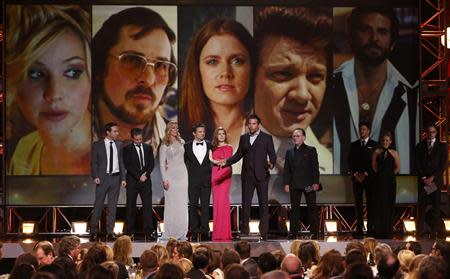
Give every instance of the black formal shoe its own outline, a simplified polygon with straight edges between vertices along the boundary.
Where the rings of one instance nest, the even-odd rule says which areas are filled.
[[[112,233],[114,234],[107,234],[106,239],[106,241],[115,241],[117,238],[116,234]]]
[[[152,242],[156,240],[157,239],[157,235],[155,231],[147,233],[145,235],[145,241],[150,241]]]
[[[96,242],[98,240],[98,236],[95,232],[94,234],[90,234],[89,239],[90,242]]]
[[[209,235],[209,232],[207,232],[199,234],[201,235],[201,241],[210,241],[211,239]]]
[[[191,238],[191,242],[198,242],[199,240],[199,234],[197,233],[192,233]]]
[[[298,235],[291,233],[289,233],[287,237],[288,240],[292,240],[296,239],[296,236]]]

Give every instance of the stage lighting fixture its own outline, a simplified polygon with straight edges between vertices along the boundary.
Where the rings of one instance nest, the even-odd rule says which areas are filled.
[[[337,237],[335,236],[326,236],[325,239],[326,242],[337,242]]]
[[[363,220],[363,231],[367,232],[367,220]]]
[[[160,234],[164,233],[164,223],[165,222],[162,221],[158,222],[157,228],[158,234]]]
[[[441,38],[441,43],[442,45],[448,47],[446,48],[450,49],[450,27],[447,27],[446,30],[447,40],[447,44],[445,44],[445,35],[442,35]]]
[[[213,222],[211,219],[208,224],[210,232],[211,231],[213,231]]]
[[[286,225],[287,231],[290,232],[290,220],[287,220],[285,221]]]
[[[416,241],[416,237],[409,235],[408,235],[405,240],[405,242],[414,241]]]
[[[117,235],[121,235],[123,232],[124,226],[124,222],[122,221],[116,221],[114,227],[113,232]]]
[[[33,234],[35,231],[35,222],[27,221],[26,222],[22,222],[22,233],[25,234]]]
[[[338,231],[338,221],[336,220],[325,220],[325,227],[326,233],[337,233]]]
[[[35,242],[36,241],[34,241],[31,239],[28,238],[21,241],[23,242],[21,243],[26,244],[31,244]]]
[[[259,233],[259,220],[251,220],[249,223],[250,234],[251,233]]]
[[[87,222],[83,221],[74,221],[73,223],[72,221],[72,226],[71,233],[74,234],[80,235],[87,234]]]
[[[415,220],[412,218],[408,218],[410,219],[403,219],[404,228],[406,233],[414,233],[416,230]]]
[[[443,220],[445,227],[446,232],[449,233],[450,231],[450,218],[444,218]]]

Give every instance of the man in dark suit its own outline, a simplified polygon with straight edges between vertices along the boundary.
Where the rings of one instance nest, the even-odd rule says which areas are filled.
[[[209,210],[211,190],[211,177],[212,167],[209,158],[209,152],[211,149],[211,143],[205,140],[205,124],[198,124],[193,127],[192,132],[194,136],[194,140],[186,143],[184,157],[188,173],[188,185],[189,207],[189,220],[192,237],[192,241],[203,240],[208,240],[209,236]],[[200,203],[201,217],[198,212],[199,205],[199,199]]]
[[[105,125],[105,138],[95,142],[92,146],[91,159],[91,170],[93,179],[96,186],[94,206],[90,224],[90,240],[93,241],[97,240],[98,224],[104,204],[105,197],[108,195],[108,209],[107,238],[114,239],[115,237],[113,231],[115,222],[117,203],[120,191],[120,186],[126,187],[125,174],[122,158],[122,143],[115,140],[118,138],[119,132],[117,124],[112,122]]]
[[[257,262],[252,258],[251,257],[251,247],[249,242],[241,240],[242,241],[237,242],[234,247],[235,249],[238,253],[240,257],[240,263],[250,275],[250,279],[254,279],[258,278],[257,270],[258,266]]]
[[[304,143],[306,136],[305,130],[301,128],[296,128],[293,132],[292,138],[295,145],[292,149],[287,150],[285,160],[283,180],[284,184],[284,191],[290,194],[291,206],[289,239],[293,239],[297,236],[300,226],[300,209],[301,197],[304,192],[308,210],[308,218],[310,225],[311,238],[317,239],[319,231],[318,214],[316,203],[316,191],[319,190],[319,169],[317,152],[315,147],[309,146]]]
[[[256,187],[258,197],[260,221],[259,227],[260,235],[263,240],[267,239],[268,227],[268,184],[270,177],[269,169],[272,169],[276,162],[276,156],[272,136],[260,130],[260,118],[255,114],[247,116],[247,127],[250,132],[240,137],[239,146],[235,154],[228,159],[223,161],[222,164],[229,166],[237,162],[243,157],[243,161],[241,174],[242,186],[242,196],[243,216],[241,226],[241,234],[246,235],[249,233],[249,224],[251,205],[254,191]]]
[[[146,250],[141,254],[139,263],[142,269],[142,278],[145,279],[150,279],[155,278],[158,268],[158,257],[155,252],[154,252],[150,250]]]
[[[192,259],[193,267],[189,272],[188,272],[186,277],[188,278],[195,279],[204,279],[209,278],[204,275],[209,273],[208,272],[208,266],[210,261],[209,254],[206,248],[200,247],[201,248],[197,248],[193,255],[193,261]]]
[[[359,124],[359,133],[360,139],[357,140],[351,143],[348,160],[349,170],[352,180],[355,208],[355,212],[357,220],[357,226],[355,234],[356,237],[363,237],[363,193],[365,190],[365,194],[367,206],[367,227],[369,236],[372,233],[374,206],[372,187],[372,182],[373,172],[371,164],[373,150],[376,148],[377,142],[369,138],[371,128],[368,122],[361,121]]]
[[[440,200],[441,188],[443,184],[443,173],[447,167],[447,145],[441,142],[436,138],[437,130],[435,126],[431,125],[426,128],[427,135],[426,139],[417,144],[416,149],[416,160],[418,183],[418,211],[417,230],[418,236],[424,236],[425,232],[424,227],[425,223],[426,207],[430,201],[432,206],[431,235],[434,239],[437,233],[441,233],[442,228],[440,217]]]
[[[149,144],[143,143],[143,131],[139,128],[133,128],[131,131],[132,143],[124,147],[123,152],[123,159],[124,165],[127,171],[126,178],[127,185],[126,189],[127,195],[127,234],[132,236],[135,232],[135,228],[136,202],[138,194],[140,195],[143,207],[143,227],[146,239],[155,241],[156,237],[152,219],[152,185],[150,177],[152,171],[154,167],[153,149]]]

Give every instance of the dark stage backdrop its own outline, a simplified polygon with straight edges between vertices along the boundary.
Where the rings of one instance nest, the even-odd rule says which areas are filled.
[[[212,133],[217,126],[228,127],[228,141],[236,151],[240,134],[247,132],[244,121],[246,114],[256,112],[262,119],[262,129],[273,135],[277,156],[277,165],[271,173],[269,197],[272,203],[289,204],[289,195],[283,192],[282,178],[285,152],[292,146],[290,135],[295,127],[306,128],[306,143],[317,147],[323,191],[318,194],[318,203],[343,204],[353,202],[350,179],[347,175],[345,147],[358,137],[357,124],[368,115],[372,121],[372,137],[377,140],[387,126],[394,135],[394,147],[399,151],[402,167],[398,178],[397,203],[412,203],[417,201],[411,149],[419,141],[418,80],[418,12],[415,1],[403,1],[392,9],[397,23],[398,37],[390,33],[389,20],[372,19],[380,33],[371,34],[369,30],[360,30],[364,35],[377,37],[368,45],[351,43],[349,16],[354,8],[345,1],[335,6],[241,6],[223,5],[219,7],[183,5],[142,6],[138,5],[56,5],[20,5],[6,1],[6,117],[5,121],[6,149],[5,174],[7,206],[43,205],[89,205],[93,204],[95,187],[90,174],[90,150],[92,142],[102,138],[102,126],[109,121],[120,121],[120,140],[130,142],[129,127],[144,126],[145,140],[154,147],[155,168],[152,174],[153,204],[162,204],[164,195],[159,166],[158,149],[169,121],[178,121],[182,138],[186,141],[193,139],[190,127],[199,111],[207,125],[207,138],[212,139]],[[381,96],[361,116],[353,68],[354,52],[366,54],[366,63],[377,68],[377,59],[370,59],[371,55],[380,55],[388,60],[388,77],[380,86]],[[142,18],[133,17],[131,11],[139,6],[161,17],[176,39],[169,43],[165,33],[151,31],[132,36],[141,30],[132,25],[129,29],[123,30],[114,26],[123,22],[153,24],[153,17]],[[147,59],[146,79],[132,70],[137,62],[131,61],[126,69],[119,67],[119,55],[124,53],[139,54]],[[240,161],[233,168],[233,179],[230,194],[232,204],[241,204]],[[177,65],[178,71],[173,75],[149,70],[157,60],[167,60]],[[392,116],[387,114],[397,86],[405,91],[400,97],[405,104]],[[338,92],[336,76],[344,72],[345,92]],[[345,136],[336,119],[345,119],[347,126]],[[121,189],[119,204],[126,204],[125,189]],[[224,19],[228,25],[215,30],[218,19]],[[380,8],[384,5],[370,1],[371,7]],[[144,91],[137,85],[148,86],[152,90]],[[127,12],[131,14],[121,18],[116,15]],[[339,105],[345,99],[347,110]],[[221,86],[225,83],[229,85],[225,91]]]

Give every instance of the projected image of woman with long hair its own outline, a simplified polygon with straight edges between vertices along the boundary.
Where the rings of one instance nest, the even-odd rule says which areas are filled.
[[[89,46],[91,29],[88,11],[77,6],[27,5],[7,5],[6,58],[7,82],[7,138],[12,156],[9,161],[8,175],[26,175],[89,174],[91,138],[91,114],[88,108],[91,90],[90,57],[90,50]]]

